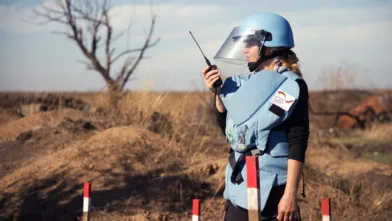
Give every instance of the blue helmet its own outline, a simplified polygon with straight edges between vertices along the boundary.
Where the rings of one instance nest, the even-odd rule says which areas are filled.
[[[295,47],[292,29],[288,21],[283,17],[278,14],[267,12],[249,15],[239,27],[235,27],[214,57],[217,60],[234,64],[244,64],[248,61],[242,51],[245,46],[247,40],[252,39],[256,39],[260,41],[260,48],[264,46],[269,47],[280,47],[291,48]]]
[[[247,17],[245,20],[240,26],[241,29],[246,30],[252,29],[255,30],[263,30],[266,32],[271,34],[272,39],[266,39],[264,45],[267,47],[283,47],[292,48],[295,46],[294,41],[292,29],[288,21],[283,17],[274,13],[266,12],[264,13],[254,14]]]

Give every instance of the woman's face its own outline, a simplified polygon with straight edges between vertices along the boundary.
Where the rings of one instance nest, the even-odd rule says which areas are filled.
[[[250,39],[246,41],[246,45],[244,49],[243,48],[243,53],[245,54],[248,61],[249,62],[256,62],[259,58],[259,49],[260,43],[258,40],[252,39]]]

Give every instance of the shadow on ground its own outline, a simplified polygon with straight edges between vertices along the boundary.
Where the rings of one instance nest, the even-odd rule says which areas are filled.
[[[103,188],[98,188],[101,190],[94,190],[94,179],[92,182],[92,190],[91,194],[93,211],[103,213],[120,212],[124,215],[135,215],[144,211],[168,213],[180,213],[183,211],[191,211],[192,198],[205,198],[213,194],[210,184],[197,181],[186,175],[175,175],[161,176],[163,171],[167,172],[174,169],[176,165],[168,165],[167,167],[151,170],[146,173],[133,176],[126,176],[110,171],[106,171],[105,179],[106,183],[102,184]],[[40,180],[36,180],[28,186],[21,192],[13,194],[3,194],[0,198],[0,220],[18,220],[22,221],[43,220],[49,220],[53,221],[58,220],[79,220],[82,215],[83,195],[83,183],[78,182],[74,179],[64,178],[69,177],[69,171],[62,171],[54,174],[50,177]],[[133,171],[127,165],[123,165],[126,170]],[[6,188],[10,188],[17,182],[22,182],[18,180]],[[121,186],[115,183],[123,183]]]

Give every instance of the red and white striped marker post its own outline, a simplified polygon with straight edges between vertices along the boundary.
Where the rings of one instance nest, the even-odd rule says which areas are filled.
[[[256,156],[247,156],[246,158],[247,182],[247,186],[248,208],[248,220],[251,221],[259,221],[261,217],[260,216],[261,214],[259,210],[259,192],[258,171],[258,161]]]
[[[193,204],[192,217],[192,221],[200,221],[200,213],[201,215],[200,208],[200,199],[193,199]]]
[[[326,198],[322,200],[322,221],[332,221],[331,210],[331,200],[328,198]]]
[[[91,191],[91,183],[87,182],[85,182],[84,185],[84,190],[83,207],[83,221],[89,221],[90,219],[90,212],[89,214],[91,203],[90,193]]]

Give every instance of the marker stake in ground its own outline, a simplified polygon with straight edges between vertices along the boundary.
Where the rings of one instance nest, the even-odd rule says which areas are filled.
[[[248,220],[251,221],[259,221],[261,217],[260,216],[261,214],[259,208],[259,190],[258,175],[257,170],[258,172],[258,161],[256,156],[247,156],[246,158],[247,184],[248,206]]]
[[[192,217],[192,221],[200,221],[200,214],[201,216],[200,209],[200,199],[193,199],[193,204]]]
[[[91,188],[91,183],[87,182],[85,182],[84,185],[84,189],[83,206],[83,221],[90,221],[90,214],[91,200],[90,196]]]
[[[328,198],[326,198],[322,200],[322,221],[332,221],[331,210],[331,200]]]

